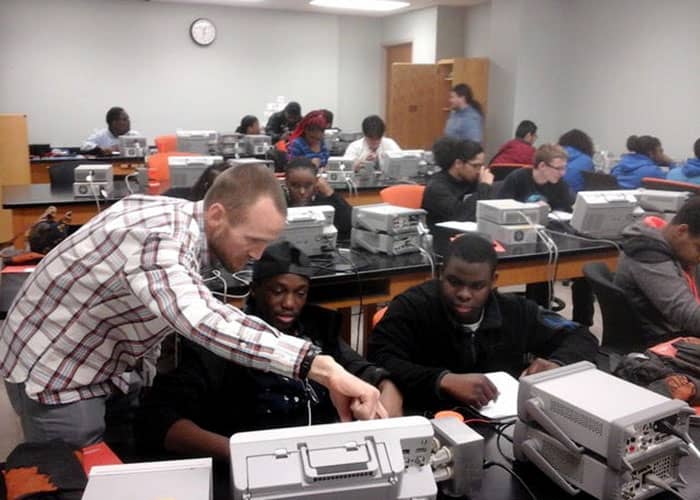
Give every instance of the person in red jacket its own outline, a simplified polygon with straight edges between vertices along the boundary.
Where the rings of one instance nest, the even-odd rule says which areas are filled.
[[[527,120],[522,120],[518,126],[515,133],[515,138],[504,143],[490,162],[491,165],[498,164],[524,164],[531,165],[534,159],[535,149],[533,145],[537,137],[537,127],[534,122]]]

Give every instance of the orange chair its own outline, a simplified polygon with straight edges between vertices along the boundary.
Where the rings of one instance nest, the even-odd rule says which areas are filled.
[[[400,184],[382,189],[379,194],[383,202],[398,206],[409,208],[421,208],[425,187],[424,185],[406,184]]]
[[[170,177],[170,173],[168,161],[168,158],[172,156],[197,156],[193,153],[171,152],[163,153],[159,152],[149,156],[147,158],[148,177],[149,181],[155,181],[159,182],[168,181]]]
[[[694,194],[700,194],[700,185],[685,182],[649,177],[644,177],[642,180],[642,187],[650,189],[664,190],[673,191],[690,192]]]
[[[372,328],[374,329],[379,322],[384,316],[387,311],[388,307],[389,306],[384,306],[376,311],[372,318]]]
[[[157,150],[160,153],[177,152],[177,145],[176,134],[171,135],[164,135],[156,137],[154,140]]]

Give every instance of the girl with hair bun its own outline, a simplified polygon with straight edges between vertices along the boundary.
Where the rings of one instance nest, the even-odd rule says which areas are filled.
[[[663,152],[663,148],[659,139],[655,137],[647,135],[640,136],[632,135],[627,140],[627,148],[630,152],[623,155],[619,163],[612,169],[611,174],[615,176],[621,188],[626,189],[633,189],[641,187],[643,177],[651,177],[665,179],[667,174],[658,166],[668,163],[669,159]]]

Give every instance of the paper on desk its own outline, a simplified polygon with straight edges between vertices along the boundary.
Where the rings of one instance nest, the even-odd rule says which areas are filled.
[[[556,210],[554,211],[553,211],[548,214],[548,218],[551,220],[567,222],[571,220],[573,215],[570,213],[562,211]]]
[[[464,222],[456,221],[448,221],[436,224],[437,226],[449,229],[451,229],[463,232],[477,232],[477,223],[468,221]]]
[[[517,414],[517,401],[519,382],[509,374],[501,371],[502,372],[493,372],[485,374],[498,389],[499,395],[496,401],[492,401],[478,410],[479,413],[485,417],[492,419],[499,419],[516,416]]]

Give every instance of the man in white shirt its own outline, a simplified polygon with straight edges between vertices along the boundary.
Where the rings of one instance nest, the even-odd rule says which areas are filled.
[[[364,164],[370,163],[379,164],[386,152],[393,151],[400,151],[401,149],[397,143],[392,139],[384,137],[385,129],[385,123],[378,115],[370,115],[363,120],[362,124],[363,138],[353,142],[349,145],[345,152],[344,157],[353,161],[353,167],[356,172]]]
[[[81,147],[81,151],[86,152],[92,152],[102,155],[110,155],[119,148],[119,136],[126,135],[140,135],[138,132],[130,130],[130,117],[122,107],[111,107],[106,114],[106,121],[109,127],[96,130],[86,139]]]

